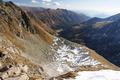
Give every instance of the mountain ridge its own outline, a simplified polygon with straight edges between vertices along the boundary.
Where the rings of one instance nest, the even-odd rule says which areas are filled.
[[[66,26],[72,27],[71,26],[76,24],[80,24],[80,22],[82,22],[88,19],[89,19],[89,17],[85,15],[81,14],[78,14],[69,10],[63,9],[58,9],[60,8],[56,9],[42,9],[42,10],[36,7],[32,8],[33,7],[22,7],[23,10],[30,11],[31,12],[39,18],[37,19],[39,19],[52,28],[56,30],[66,29],[65,25]]]

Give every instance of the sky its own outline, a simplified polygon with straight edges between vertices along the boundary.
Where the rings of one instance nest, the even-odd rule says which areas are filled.
[[[19,5],[29,6],[40,7],[55,8],[62,8],[72,10],[79,12],[82,12],[90,16],[97,17],[105,17],[119,13],[120,13],[120,0],[10,0]],[[5,0],[3,1],[7,1],[9,0]]]

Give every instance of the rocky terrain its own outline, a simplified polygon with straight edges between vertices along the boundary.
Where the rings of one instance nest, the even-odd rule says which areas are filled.
[[[55,35],[57,35],[57,34],[54,30],[49,27],[42,21],[36,18],[31,12],[25,11],[24,11],[13,3],[11,2],[2,2],[4,3],[0,3],[0,79],[3,80],[50,80],[48,79],[53,80],[56,78],[58,80],[64,79],[65,78],[61,76],[69,75],[66,77],[75,77],[76,75],[72,74],[81,71],[93,71],[100,70],[104,69],[119,70],[119,68],[108,61],[94,51],[82,45],[75,43],[69,41],[61,37]]]

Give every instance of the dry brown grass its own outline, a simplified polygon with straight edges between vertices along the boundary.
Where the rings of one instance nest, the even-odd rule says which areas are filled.
[[[5,31],[7,32],[3,33],[6,37],[6,38],[12,42],[15,46],[23,50],[26,49],[24,47],[20,42],[20,40],[19,42],[15,35],[14,35],[9,31]]]
[[[73,79],[77,76],[78,76],[77,72],[70,71],[72,72],[69,72],[58,77],[56,77],[57,80],[61,80],[70,78],[74,78]],[[54,80],[54,78],[49,79],[52,80]]]
[[[50,44],[53,42],[53,36],[46,31],[45,30],[45,29],[41,27],[41,25],[37,23],[34,19],[31,19],[31,21],[33,25],[37,31],[37,32],[42,39],[46,41]]]

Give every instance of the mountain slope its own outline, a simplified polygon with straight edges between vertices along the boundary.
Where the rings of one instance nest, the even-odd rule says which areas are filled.
[[[80,26],[79,25],[77,29],[74,27],[69,30],[71,31],[66,32],[65,31],[63,35],[62,33],[62,36],[74,42],[80,43],[82,42],[88,47],[94,50],[101,55],[113,63],[119,66],[120,66],[119,53],[120,52],[119,47],[120,46],[119,43],[120,38],[119,37],[120,29],[119,31],[120,27],[120,23],[119,25],[120,19],[117,20],[113,18],[117,15],[111,17],[109,17],[113,19],[112,23],[110,20],[110,22],[108,21],[103,21],[95,20],[93,21],[92,19],[87,21]],[[67,32],[70,32],[72,34],[69,38],[67,37],[69,33]],[[117,17],[119,15],[118,13]],[[96,23],[93,23],[94,22]],[[113,57],[110,57],[111,56]]]
[[[120,13],[117,14],[112,16],[111,16],[107,18],[104,19],[107,21],[116,21],[120,19]]]
[[[43,80],[47,80],[53,77],[56,77],[67,73],[71,71],[76,71],[76,70],[80,71],[85,70],[92,70],[111,69],[118,70],[119,68],[111,63],[109,62],[105,59],[92,50],[86,47],[69,41],[63,38],[55,36],[53,36],[57,34],[53,30],[46,26],[42,21],[38,21],[31,13],[25,12],[20,8],[11,2],[5,2],[7,3],[0,4],[0,77],[1,79],[10,80],[17,80],[15,79],[22,80],[39,80],[37,79]]]
[[[100,47],[102,46],[97,46],[97,50],[98,49],[100,50],[99,51],[103,56],[108,57],[109,60],[119,66],[120,66],[119,53],[120,52],[119,47],[120,46],[119,43],[120,38],[119,37],[120,30],[118,29],[120,29],[120,25],[119,24],[120,20],[118,20],[110,24],[106,25],[102,28],[97,30],[92,34],[91,35],[95,34],[99,36],[93,37],[97,39],[93,39],[99,41],[97,42],[92,43],[94,44],[98,44],[101,45],[99,44],[103,43],[102,47],[103,46],[102,48]],[[109,58],[108,56],[112,55],[110,56],[113,56]],[[104,54],[107,53],[109,54]],[[95,49],[95,45],[94,46]],[[100,48],[102,49],[100,49],[98,48]]]
[[[82,23],[83,24],[91,25],[97,23],[95,22],[100,22],[104,20],[100,18],[95,17],[93,18],[92,18]]]
[[[108,24],[103,25],[101,28],[91,29],[92,30],[88,32],[84,32],[87,34],[85,34],[83,40],[84,38],[86,45],[87,43],[87,46],[95,50],[110,61],[115,64],[119,66],[120,66],[119,53],[120,52],[119,48],[120,44],[119,46],[119,40],[120,40],[119,36],[120,30],[119,32],[120,27],[119,22],[120,22],[120,18],[116,16],[119,16],[119,14],[113,16],[108,18],[106,18],[113,21],[111,24],[111,22]],[[86,35],[90,34],[89,35],[89,36]],[[108,57],[111,56],[113,57]]]

